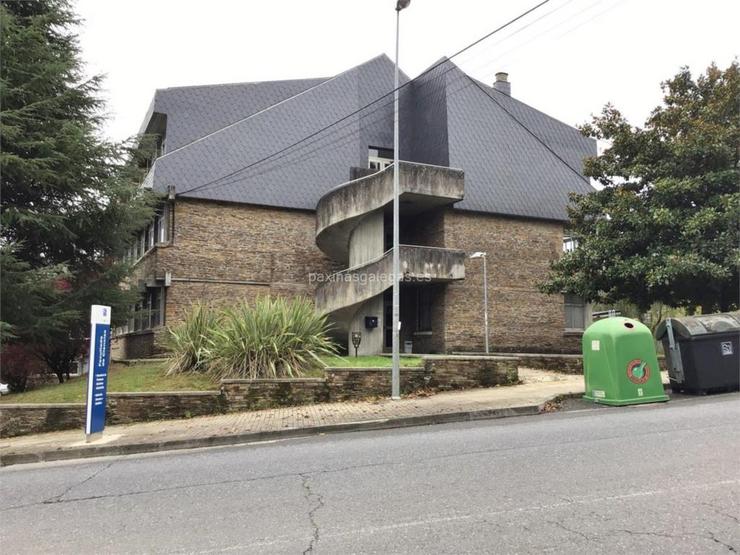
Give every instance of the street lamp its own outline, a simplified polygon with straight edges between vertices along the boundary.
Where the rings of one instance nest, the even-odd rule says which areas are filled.
[[[396,6],[396,41],[394,87],[394,142],[393,187],[393,271],[392,300],[392,372],[391,381],[392,387],[391,398],[395,400],[400,399],[400,267],[399,240],[399,120],[399,47],[400,25],[400,11],[409,6],[411,0],[398,0]]]
[[[489,354],[489,334],[488,311],[487,284],[487,266],[486,261],[488,253],[479,251],[472,254],[470,257],[472,259],[483,258],[483,275],[484,313],[485,339],[485,353]]]

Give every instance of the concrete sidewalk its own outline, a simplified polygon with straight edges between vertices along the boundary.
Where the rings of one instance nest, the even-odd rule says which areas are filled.
[[[415,396],[396,401],[387,400],[318,404],[194,418],[185,420],[170,420],[107,427],[102,438],[86,444],[81,430],[48,433],[0,440],[0,466],[24,463],[112,455],[118,455],[234,444],[331,432],[389,428],[540,413],[545,403],[558,397],[582,394],[584,390],[583,377],[529,369],[520,369],[521,385],[440,393],[426,397]]]

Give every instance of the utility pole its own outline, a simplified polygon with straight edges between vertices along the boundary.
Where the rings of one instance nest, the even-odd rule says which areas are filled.
[[[399,177],[399,50],[400,24],[400,12],[410,4],[410,0],[398,0],[396,6],[396,40],[394,90],[394,143],[393,198],[393,271],[392,298],[392,352],[391,399],[396,400],[400,399],[400,265],[399,230],[400,215],[399,196],[400,192]]]

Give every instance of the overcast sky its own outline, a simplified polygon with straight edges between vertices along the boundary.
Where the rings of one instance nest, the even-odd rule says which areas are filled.
[[[394,0],[77,0],[77,12],[84,20],[79,37],[89,73],[104,73],[110,120],[105,132],[118,141],[137,132],[156,88],[177,86],[331,76],[384,52],[394,58],[395,23]],[[610,100],[634,123],[641,123],[660,99],[659,82],[675,74],[683,64],[698,73],[714,60],[724,68],[740,53],[740,3],[736,0],[551,0],[531,15],[455,59],[466,72],[486,82],[492,82],[497,71],[509,71],[513,96],[571,125],[584,122]],[[539,0],[412,0],[410,7],[401,14],[401,68],[413,77],[444,55],[448,56],[536,4]]]

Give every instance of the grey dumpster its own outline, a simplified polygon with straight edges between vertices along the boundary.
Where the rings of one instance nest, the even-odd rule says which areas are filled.
[[[723,313],[667,319],[656,328],[655,338],[662,341],[667,361],[672,390],[694,394],[703,394],[715,392],[736,390],[740,388],[740,312]]]

